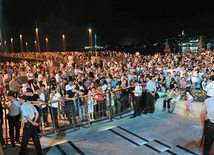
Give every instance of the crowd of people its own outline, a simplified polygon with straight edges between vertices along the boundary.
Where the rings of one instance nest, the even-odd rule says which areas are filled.
[[[51,118],[55,128],[59,130],[58,119],[67,119],[72,126],[87,121],[93,122],[95,119],[108,117],[111,114],[119,114],[127,109],[133,109],[134,111],[132,118],[145,114],[154,112],[154,102],[158,97],[165,96],[163,107],[163,111],[173,112],[176,102],[180,100],[181,95],[180,91],[186,91],[187,98],[186,107],[186,113],[191,112],[189,107],[194,98],[190,91],[204,90],[207,96],[214,96],[213,80],[214,70],[213,62],[214,60],[214,53],[210,52],[184,53],[169,53],[163,54],[157,53],[153,55],[134,55],[127,53],[108,52],[109,59],[101,59],[95,63],[91,63],[89,58],[81,63],[72,63],[67,59],[61,59],[60,67],[50,67],[48,61],[33,63],[26,61],[1,63],[0,70],[0,94],[1,106],[5,107],[9,109],[8,117],[10,129],[11,144],[15,147],[14,134],[14,125],[16,130],[20,129],[20,123],[21,114],[23,116],[26,130],[23,134],[27,135],[22,143],[22,152],[25,152],[27,143],[30,137],[26,132],[34,132],[41,129],[37,128],[41,122],[41,109],[43,114],[42,120],[45,126],[49,126],[48,113],[52,113]],[[30,106],[27,106],[19,111],[19,106],[24,103],[32,104],[35,109]],[[38,136],[34,139],[37,146],[37,151],[42,151],[39,149]],[[31,129],[27,128],[29,122],[37,127]],[[5,145],[4,140],[0,132],[1,145]],[[16,135],[16,142],[19,143],[19,134],[17,131]],[[0,124],[2,126],[3,119],[3,114],[0,114],[1,119]],[[30,108],[32,113],[26,114],[27,108]],[[122,59],[113,56],[115,55],[121,55]],[[103,56],[105,51],[101,51]],[[68,58],[68,53],[64,55]],[[82,56],[86,58],[88,54]],[[10,103],[6,104],[8,100]]]

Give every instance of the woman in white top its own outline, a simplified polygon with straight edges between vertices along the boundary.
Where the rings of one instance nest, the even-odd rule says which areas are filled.
[[[194,68],[191,75],[192,87],[194,91],[195,89],[196,84],[198,81],[198,72],[196,71],[196,67],[194,67]]]
[[[57,118],[59,103],[57,103],[64,100],[62,99],[60,94],[57,92],[55,87],[52,87],[49,101],[50,105],[51,115],[52,121],[56,129],[57,129],[59,128],[58,123],[58,116]]]

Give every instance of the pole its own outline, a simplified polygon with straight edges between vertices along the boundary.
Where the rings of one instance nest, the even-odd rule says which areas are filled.
[[[4,41],[5,51],[7,54],[7,45],[6,41]]]
[[[13,38],[11,38],[11,49],[12,53],[14,53],[14,49],[13,42]]]
[[[36,36],[37,44],[38,48],[37,46],[38,52],[40,52],[40,46],[39,37],[38,28],[36,28]]]
[[[63,43],[63,51],[66,52],[66,44],[65,35],[63,33],[62,37]]]
[[[46,51],[48,52],[49,51],[48,38],[45,38],[46,42]]]
[[[23,43],[22,38],[22,34],[20,34],[20,51],[23,52],[24,52]]]
[[[35,52],[37,52],[38,51],[37,42],[35,39],[34,43],[35,41]]]
[[[92,29],[90,28],[88,29],[89,33],[89,48],[92,52],[93,50],[93,44],[92,33]]]
[[[28,50],[28,42],[26,42],[26,52],[30,52]]]

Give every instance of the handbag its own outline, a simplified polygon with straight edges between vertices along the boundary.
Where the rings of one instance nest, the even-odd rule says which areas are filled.
[[[158,93],[156,91],[154,99],[156,100],[160,98]]]

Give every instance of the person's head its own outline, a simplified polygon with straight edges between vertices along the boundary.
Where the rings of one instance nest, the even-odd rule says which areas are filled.
[[[210,80],[214,81],[214,75],[211,75],[210,78]]]
[[[71,80],[69,80],[69,85],[72,86],[73,85],[73,81]]]
[[[179,88],[177,86],[175,89],[175,92],[179,92]]]
[[[117,90],[118,89],[120,88],[120,84],[118,82],[116,85]]]
[[[172,83],[176,81],[175,80],[174,78],[171,78],[171,81]]]
[[[88,94],[90,94],[92,91],[90,87],[88,90]]]
[[[170,89],[168,87],[166,90],[167,93],[170,93]]]
[[[149,75],[146,76],[146,81],[149,81],[153,78]]]
[[[41,86],[41,90],[44,91],[45,91],[45,85],[43,83]]]
[[[79,91],[80,96],[83,96],[84,95],[84,91],[82,90]]]
[[[92,87],[92,91],[94,94],[96,90],[95,87]]]
[[[39,94],[41,93],[39,87],[37,87],[39,86],[35,87],[35,91],[38,95]]]
[[[27,101],[28,99],[26,95],[23,95],[19,97],[18,100],[20,105],[21,105]]]
[[[56,94],[56,88],[54,87],[51,88],[51,93]]]
[[[33,90],[31,88],[27,88],[26,92],[27,90],[27,95],[29,96],[33,96]]]
[[[108,87],[112,87],[112,86],[111,82],[108,82]]]
[[[13,92],[11,91],[9,91],[7,95],[9,101],[10,100],[12,102],[13,102],[15,98],[14,99]]]

